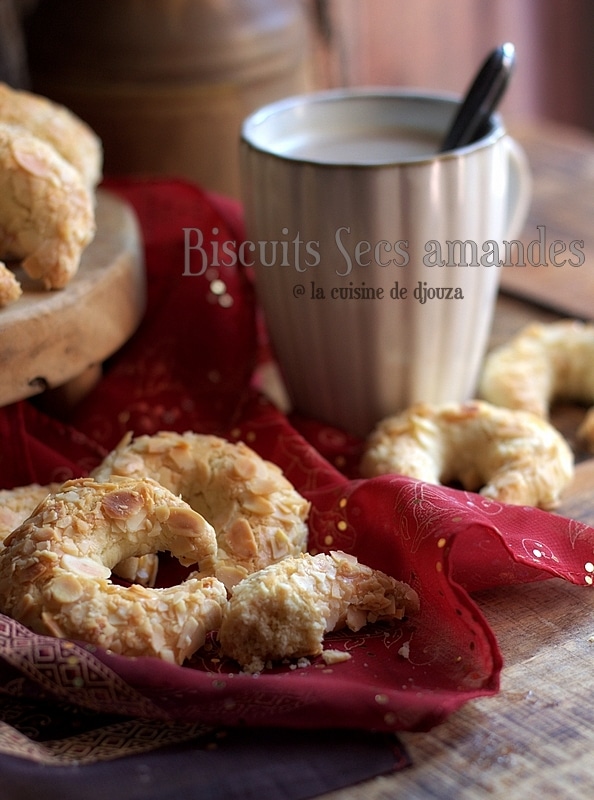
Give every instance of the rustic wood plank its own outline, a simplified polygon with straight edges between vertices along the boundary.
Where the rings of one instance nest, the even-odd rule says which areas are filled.
[[[547,241],[547,251],[553,241],[558,240],[566,246],[566,252],[559,256],[559,262],[566,258],[569,262],[556,268],[542,249],[535,246],[534,255],[541,249],[542,261],[549,262],[549,266],[533,266],[528,263],[525,267],[502,268],[501,286],[504,291],[551,309],[561,314],[586,319],[594,319],[594,242],[592,238],[592,222],[594,218],[594,136],[581,130],[564,127],[549,123],[512,126],[512,132],[525,149],[533,175],[533,195],[529,216],[520,239],[526,247],[533,241]],[[580,266],[571,266],[569,260],[580,261],[568,251],[572,242],[583,242],[584,263]]]
[[[474,595],[498,640],[505,662],[499,695],[470,702],[442,725],[427,733],[406,733],[400,735],[413,761],[412,768],[323,796],[328,800],[389,800],[400,796],[409,800],[480,800],[487,796],[517,800],[529,798],[580,798],[589,796],[594,759],[594,704],[590,701],[594,690],[594,594],[588,588],[575,586],[557,578],[533,584],[497,588]],[[594,459],[578,466],[577,476],[558,511],[594,525]]]

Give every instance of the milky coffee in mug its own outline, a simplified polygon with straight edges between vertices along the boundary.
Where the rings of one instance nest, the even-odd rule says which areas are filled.
[[[364,436],[378,420],[415,402],[465,401],[473,396],[488,339],[501,270],[505,240],[515,239],[524,223],[530,196],[530,178],[523,152],[505,131],[499,115],[493,115],[483,136],[474,143],[439,155],[438,146],[458,107],[457,98],[407,91],[361,89],[320,92],[291,98],[261,108],[244,121],[240,147],[247,242],[243,250],[246,262],[253,266],[258,296],[291,404],[299,412]]]

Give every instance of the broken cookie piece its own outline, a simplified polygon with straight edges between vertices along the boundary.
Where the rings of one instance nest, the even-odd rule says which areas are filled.
[[[219,639],[223,653],[237,661],[246,672],[260,672],[267,663],[289,658],[321,655],[325,634],[344,627],[357,632],[368,623],[398,621],[418,610],[419,600],[416,592],[408,585],[358,562],[355,557],[339,551],[326,554],[292,556],[250,575],[237,585],[225,609]]]

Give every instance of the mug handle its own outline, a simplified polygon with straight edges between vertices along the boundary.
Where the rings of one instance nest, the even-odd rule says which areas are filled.
[[[507,225],[507,237],[509,240],[519,238],[527,218],[532,196],[532,179],[528,160],[524,150],[512,137],[506,135],[505,140],[508,151],[509,165],[509,201]]]

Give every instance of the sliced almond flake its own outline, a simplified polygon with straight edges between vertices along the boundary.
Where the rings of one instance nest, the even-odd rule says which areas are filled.
[[[83,593],[83,587],[77,577],[72,574],[61,574],[49,583],[48,590],[53,600],[60,604],[72,603],[79,599]]]
[[[105,566],[90,558],[82,558],[68,554],[64,554],[61,559],[61,565],[66,571],[86,578],[97,579],[108,579],[111,575],[111,570]]]

